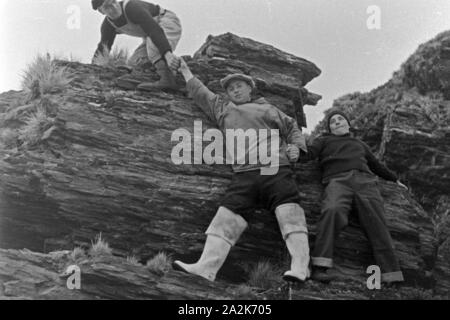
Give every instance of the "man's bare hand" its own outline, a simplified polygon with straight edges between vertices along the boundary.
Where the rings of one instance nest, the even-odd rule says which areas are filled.
[[[178,70],[178,71],[182,73],[187,71],[188,69],[189,71],[189,68],[186,62],[185,62],[183,58],[179,58],[180,60],[180,66]]]
[[[168,51],[165,55],[165,59],[169,68],[174,72],[177,73],[175,72],[179,69],[180,63],[180,58],[179,58],[172,53],[173,52]]]
[[[186,62],[182,58],[178,58],[180,62],[180,65],[178,70],[183,76],[186,82],[187,82],[194,77]]]
[[[289,161],[294,163],[298,161],[300,155],[300,151],[298,147],[295,145],[289,144],[286,151]]]

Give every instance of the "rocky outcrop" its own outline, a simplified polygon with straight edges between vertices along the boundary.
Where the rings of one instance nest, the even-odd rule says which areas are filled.
[[[203,233],[214,215],[231,175],[230,167],[201,165],[175,165],[171,160],[172,147],[178,143],[170,140],[173,131],[182,127],[192,133],[195,120],[202,120],[204,132],[212,125],[184,92],[144,92],[121,90],[117,85],[116,78],[126,74],[125,70],[68,62],[58,62],[74,73],[74,79],[64,92],[43,95],[33,100],[23,92],[10,92],[0,96],[2,132],[8,131],[9,138],[0,151],[0,247],[6,249],[24,249],[45,253],[57,250],[70,250],[77,246],[87,248],[96,235],[101,233],[113,249],[114,256],[102,264],[91,259],[81,264],[82,271],[93,282],[75,298],[90,298],[96,296],[104,298],[135,298],[143,291],[141,298],[224,298],[220,285],[214,290],[206,284],[199,283],[196,289],[182,294],[177,288],[189,285],[190,277],[171,272],[167,278],[158,280],[150,275],[134,275],[142,271],[124,265],[123,258],[133,255],[143,262],[162,250],[186,261],[194,261],[201,253],[205,237]],[[320,70],[312,63],[251,40],[228,34],[210,38],[194,57],[186,59],[195,74],[212,90],[220,92],[219,79],[232,72],[242,72],[255,76],[259,93],[286,112],[295,116],[297,106],[317,102],[318,95],[305,93],[305,85],[320,74]],[[432,220],[414,199],[395,184],[381,181],[380,186],[386,204],[386,217],[409,285],[434,288],[436,279],[430,275],[437,263]],[[56,274],[62,272],[67,263],[66,253],[38,254],[13,250],[1,250],[0,279],[3,294],[10,297],[49,298],[57,296],[64,284],[56,279]],[[233,250],[218,277],[228,285],[247,281],[247,265],[266,259],[282,264],[286,262],[287,253],[275,219],[270,213],[258,210],[250,222],[250,228]],[[352,220],[337,244],[337,274],[343,286],[360,287],[366,276],[364,268],[373,263],[370,247],[356,220]],[[322,190],[316,163],[296,166],[296,176],[313,243]],[[26,141],[13,133],[24,129],[27,118],[39,109],[46,117],[36,133],[37,139]],[[298,291],[297,298],[332,297],[310,283],[307,291]],[[129,77],[139,80],[154,79],[154,75],[135,70]],[[40,269],[38,275],[17,272],[17,268],[31,265]],[[113,283],[120,283],[121,288],[129,286],[126,294],[113,291]],[[298,104],[299,91],[311,100]],[[352,297],[371,297],[365,289]],[[441,265],[443,276],[447,276],[448,266]],[[13,291],[11,282],[24,290]],[[140,282],[156,288],[146,288]],[[368,135],[368,142],[376,141]]]
[[[450,234],[448,230],[450,203],[449,193],[450,187],[450,99],[449,93],[450,65],[450,32],[447,31],[421,46],[402,66],[390,81],[368,93],[358,93],[350,94],[336,100],[332,109],[346,110],[352,116],[357,135],[370,144],[373,149],[386,164],[400,174],[402,180],[408,184],[414,197],[425,209],[435,222],[436,244],[437,256],[433,267],[439,280],[437,284],[441,291],[448,292],[450,288],[450,274],[448,270]],[[323,122],[316,131],[317,135],[323,128]]]
[[[322,97],[317,94],[309,92],[305,87],[309,82],[321,74],[321,70],[311,62],[279,50],[272,46],[228,33],[217,37],[209,36],[205,44],[194,54],[194,63],[202,80],[208,82],[210,87],[217,92],[221,90],[218,80],[231,73],[240,72],[251,75],[256,80],[258,89],[257,93],[269,99],[287,114],[297,119],[300,127],[308,127],[303,109],[304,105],[316,105]],[[204,65],[203,61],[209,61],[208,65]]]
[[[69,251],[54,252],[49,254],[34,253],[27,250],[16,251],[12,250],[0,250],[0,299],[79,300],[110,299],[124,299],[137,300],[150,299],[165,300],[194,299],[198,300],[213,299],[227,300],[234,297],[233,288],[219,283],[211,283],[205,280],[201,281],[194,277],[185,277],[181,274],[173,272],[167,275],[150,270],[142,265],[133,264],[124,259],[112,256],[84,257],[74,259]],[[80,289],[68,286],[68,283],[75,284],[70,278],[61,276],[61,271],[71,265],[76,265],[81,269],[80,278]]]

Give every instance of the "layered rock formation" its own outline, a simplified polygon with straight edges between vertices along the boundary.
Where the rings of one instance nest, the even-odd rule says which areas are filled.
[[[68,298],[233,298],[237,296],[221,290],[247,280],[247,265],[266,259],[283,265],[287,256],[274,215],[260,210],[256,212],[249,229],[232,251],[219,276],[221,285],[214,289],[206,282],[201,282],[192,291],[192,277],[172,272],[160,279],[147,274],[141,277],[142,269],[127,266],[124,258],[133,255],[143,262],[162,250],[186,261],[194,261],[201,253],[205,237],[203,233],[214,215],[231,175],[230,167],[201,165],[174,165],[171,159],[172,147],[178,143],[170,141],[173,131],[182,127],[192,133],[195,120],[202,120],[204,132],[212,125],[184,92],[141,92],[119,89],[116,79],[127,71],[78,63],[58,62],[74,73],[74,80],[64,92],[31,96],[24,92],[11,92],[0,95],[1,128],[4,139],[0,153],[0,249],[27,249],[43,253],[59,250],[70,250],[77,246],[87,248],[96,235],[101,233],[113,249],[114,256],[107,259],[99,266],[94,259],[79,261],[87,286],[78,293],[67,293]],[[255,76],[259,93],[282,110],[298,119],[304,105],[317,103],[320,96],[307,92],[304,86],[320,74],[320,70],[311,62],[293,56],[266,45],[230,34],[210,38],[194,56],[186,59],[195,74],[213,91],[220,92],[219,79],[232,72],[241,72]],[[409,285],[435,289],[436,283],[447,283],[450,269],[436,254],[435,236],[432,220],[417,201],[395,184],[381,181],[381,190],[386,202],[386,217]],[[15,298],[51,298],[64,295],[64,283],[55,277],[69,264],[68,253],[38,254],[13,250],[0,250],[0,297]],[[343,296],[349,298],[371,297],[371,293],[364,289],[365,268],[373,263],[370,247],[356,220],[351,222],[336,245],[337,271],[342,286],[355,291]],[[310,239],[313,244],[322,188],[316,163],[296,166],[296,177],[310,229]],[[28,116],[37,110],[45,110],[45,120],[35,139],[25,141],[13,133],[24,128]],[[324,288],[311,284],[296,293],[298,298],[331,298],[339,294],[325,294]],[[386,135],[373,125],[373,133],[365,135],[366,140],[376,148],[376,137]],[[155,75],[135,70],[129,77],[139,80],[155,79]],[[115,282],[128,289],[126,294],[113,291]],[[382,156],[386,157],[392,147],[385,142]],[[402,173],[412,168],[392,166]],[[28,272],[18,272],[18,268],[25,268]],[[14,291],[13,286],[23,289]]]

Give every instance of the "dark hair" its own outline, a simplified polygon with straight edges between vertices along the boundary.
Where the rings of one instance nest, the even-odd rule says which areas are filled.
[[[102,6],[105,1],[106,0],[91,0],[93,10],[97,10],[98,8]]]

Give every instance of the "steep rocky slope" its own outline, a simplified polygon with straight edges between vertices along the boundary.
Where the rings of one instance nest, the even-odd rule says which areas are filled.
[[[74,73],[74,79],[64,91],[45,94],[21,92],[10,92],[0,95],[1,129],[2,142],[0,152],[0,248],[11,250],[0,250],[0,297],[5,298],[191,298],[237,298],[236,285],[248,281],[248,266],[269,258],[274,264],[285,264],[287,255],[274,217],[266,212],[257,212],[247,232],[232,251],[219,276],[219,284],[213,286],[205,281],[171,271],[163,275],[154,275],[142,266],[127,263],[126,256],[136,256],[142,263],[161,251],[192,262],[201,252],[205,237],[203,233],[213,216],[231,175],[230,167],[201,165],[175,165],[171,160],[172,147],[177,143],[170,140],[173,131],[182,127],[192,133],[195,120],[202,120],[204,132],[212,125],[184,92],[142,92],[121,89],[117,84],[117,77],[127,74],[124,70],[70,62],[58,62]],[[256,77],[259,93],[288,113],[300,120],[303,104],[316,104],[320,96],[307,91],[304,86],[321,73],[313,63],[280,51],[270,46],[229,34],[210,38],[188,62],[194,73],[214,91],[220,92],[219,79],[230,72],[242,72]],[[450,268],[436,252],[436,238],[432,219],[412,196],[393,183],[379,182],[385,199],[386,215],[409,286],[431,289],[440,295],[449,282]],[[337,274],[340,280],[333,286],[327,287],[311,282],[295,291],[294,298],[374,298],[374,293],[365,289],[365,268],[372,263],[370,247],[356,220],[352,220],[337,244]],[[310,239],[313,244],[322,188],[316,163],[296,166],[296,175],[310,230]],[[100,232],[109,243],[115,255],[102,258],[88,257],[79,261],[72,261],[68,252],[45,254],[52,251],[71,250],[76,247],[88,248],[92,239]],[[67,291],[64,282],[56,276],[69,264],[77,262],[84,276],[82,290],[78,292]],[[44,110],[42,124],[33,139],[25,139],[19,134],[35,110]],[[277,283],[272,290],[256,294],[256,298],[287,298],[276,290],[283,286]],[[134,70],[130,77],[138,80],[155,79],[155,74]],[[376,148],[377,127],[373,125],[374,134],[364,136]],[[393,167],[402,174],[411,167]],[[391,150],[391,145],[384,144],[383,150]],[[18,251],[25,248],[39,253]]]

